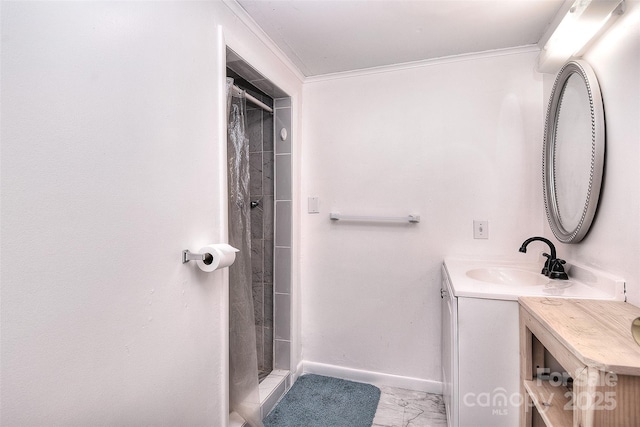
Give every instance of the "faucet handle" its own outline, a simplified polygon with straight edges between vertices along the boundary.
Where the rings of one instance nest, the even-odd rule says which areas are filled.
[[[542,255],[547,258],[547,259],[541,272],[542,275],[548,276],[549,274],[552,260],[551,255],[547,254],[548,253],[543,253]]]
[[[552,260],[549,270],[548,276],[552,279],[568,280],[568,276],[564,269],[563,265],[567,262],[561,259]]]

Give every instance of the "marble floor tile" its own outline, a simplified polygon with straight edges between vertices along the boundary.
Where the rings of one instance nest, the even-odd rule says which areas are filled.
[[[381,393],[380,401],[375,416],[372,427],[447,427],[444,404],[441,395],[382,386],[384,387],[380,387]]]

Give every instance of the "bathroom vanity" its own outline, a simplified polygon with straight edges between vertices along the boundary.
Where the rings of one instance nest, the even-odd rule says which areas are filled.
[[[631,325],[634,319],[640,316],[640,308],[624,302],[523,297],[519,299],[520,311],[521,390],[525,405],[521,406],[520,427],[540,426],[625,427],[640,425],[640,348],[632,338]],[[550,367],[550,360],[557,361],[561,367],[560,372]]]
[[[530,262],[531,256],[524,261],[485,260],[446,258],[442,268],[442,359],[443,393],[449,427],[513,427],[519,423],[522,396],[520,387],[519,348],[520,331],[518,297],[529,296],[556,298],[573,298],[618,301],[624,301],[624,280],[578,265],[568,265],[569,281],[554,281],[540,274],[544,259]]]

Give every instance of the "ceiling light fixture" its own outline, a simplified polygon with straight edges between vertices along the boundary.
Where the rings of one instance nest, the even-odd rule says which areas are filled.
[[[578,58],[582,56],[590,46],[616,19],[620,15],[624,12],[624,0],[575,0],[566,12],[559,23],[550,35],[546,35],[539,41],[544,44],[538,59],[538,71],[545,73],[556,73],[566,61],[573,57]]]

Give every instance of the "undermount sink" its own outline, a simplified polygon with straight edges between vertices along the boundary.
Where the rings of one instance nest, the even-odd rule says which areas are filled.
[[[488,268],[479,268],[468,270],[465,274],[470,278],[481,281],[495,284],[514,285],[531,285],[529,286],[546,285],[552,281],[538,272],[534,272],[515,268],[503,267],[490,267]]]

